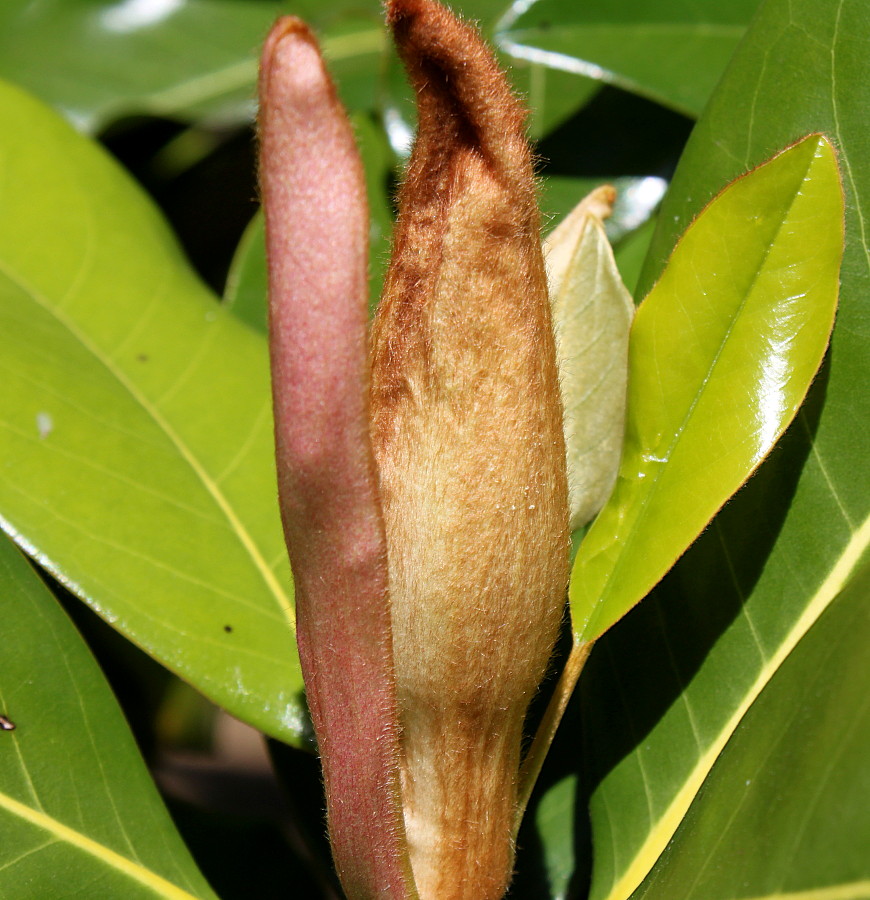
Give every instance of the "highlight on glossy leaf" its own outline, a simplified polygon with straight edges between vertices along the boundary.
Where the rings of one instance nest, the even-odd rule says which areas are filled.
[[[634,312],[633,301],[620,276],[602,221],[610,215],[616,191],[607,185],[590,192],[543,242],[557,343],[569,481],[570,526],[573,531],[588,523],[604,504],[613,487],[620,459],[624,425],[629,330]]]
[[[767,455],[796,413],[824,357],[834,319],[843,246],[843,198],[835,152],[827,138],[817,134],[805,138],[724,189],[685,231],[661,278],[639,309],[631,333],[626,431],[623,457],[614,491],[581,546],[572,575],[570,598],[575,637],[583,642],[596,639],[647,594]]]

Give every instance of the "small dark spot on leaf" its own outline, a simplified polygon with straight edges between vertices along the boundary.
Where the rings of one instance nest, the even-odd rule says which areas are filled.
[[[537,25],[541,31],[547,31],[551,29],[552,23],[548,20],[543,20]]]
[[[233,630],[232,626],[227,624],[228,625],[224,625],[224,631],[227,633],[231,633]]]
[[[150,359],[148,355],[144,353],[141,353],[137,355],[136,359],[140,362],[146,362]]]
[[[15,730],[16,726],[14,722],[13,722],[4,715],[0,715],[0,730],[6,731],[10,731]]]

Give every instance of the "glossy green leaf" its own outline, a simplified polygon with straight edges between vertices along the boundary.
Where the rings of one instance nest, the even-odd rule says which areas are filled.
[[[621,280],[601,219],[609,214],[614,191],[605,187],[587,196],[544,242],[559,364],[568,465],[570,524],[572,532],[588,523],[603,506],[613,486],[620,459],[623,439],[628,358],[628,334],[634,312],[632,299]]]
[[[757,6],[759,0],[733,0],[727,3],[711,3],[706,0],[588,0],[582,4],[569,0],[540,0],[534,3],[516,2],[497,28],[499,46],[514,57],[608,82],[656,101],[691,116],[698,116],[715,86]]]
[[[837,319],[828,356],[796,420],[772,454],[649,598],[600,640],[581,681],[587,742],[585,771],[595,853],[591,897],[624,900],[641,883],[674,832],[713,763],[757,695],[851,573],[867,545],[870,480],[866,464],[869,360],[866,350],[870,283],[864,210],[870,207],[870,149],[866,124],[870,101],[866,72],[870,25],[863,2],[792,2],[769,0],[761,9],[692,136],[664,206],[644,282],[647,290],[657,277],[681,231],[724,184],[807,132],[824,131],[835,141],[846,194],[846,238]],[[768,840],[769,832],[759,823],[758,840]],[[787,777],[780,789],[791,790]]]
[[[0,229],[0,315],[5,339],[0,350],[4,389],[0,394],[0,519],[13,538],[113,625],[216,702],[274,736],[298,741],[305,724],[300,705],[301,680],[295,646],[290,577],[275,495],[266,341],[227,312],[193,275],[160,217],[125,174],[91,142],[79,136],[58,116],[15,88],[0,87],[0,162],[3,184]]]
[[[725,748],[662,857],[635,896],[640,900],[731,900],[739,884],[739,896],[756,900],[859,900],[870,897],[870,818],[867,803],[870,778],[866,755],[870,744],[870,698],[867,691],[867,649],[870,644],[870,569],[865,568],[832,603],[772,678]]]
[[[93,896],[179,900],[214,897],[181,840],[157,792],[123,716],[93,657],[53,597],[18,551],[4,536],[0,536],[0,593],[3,599],[3,645],[0,672],[0,711],[7,722],[0,739],[0,896],[22,898]]]
[[[26,0],[5,0],[0,13],[0,76],[20,83],[62,111],[82,129],[93,130],[114,117],[141,111],[168,115],[192,113],[249,118],[253,111],[252,88],[256,78],[255,50],[272,20],[282,11],[282,4],[272,1],[252,3],[243,0],[146,3],[135,0],[84,2],[80,0],[47,0],[36,5]]]
[[[150,3],[145,0],[44,0],[36,5],[28,0],[5,0],[0,11],[0,76],[21,84],[62,111],[83,130],[93,131],[117,117],[142,113],[247,122],[253,115],[258,49],[271,23],[282,13],[294,12],[322,30],[326,52],[343,81],[345,101],[354,107],[374,105],[380,58],[386,43],[377,3],[349,9],[297,0],[292,9],[277,0],[166,0]]]
[[[834,150],[824,138],[811,136],[725,189],[684,233],[659,281],[639,309],[631,333],[628,408],[623,458],[614,492],[582,544],[572,574],[570,600],[575,631],[581,641],[595,640],[649,592],[772,448],[796,412],[825,353],[836,307],[842,243],[842,197]]]

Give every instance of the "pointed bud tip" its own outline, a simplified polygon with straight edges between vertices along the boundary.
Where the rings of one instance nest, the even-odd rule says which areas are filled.
[[[260,93],[261,103],[279,100],[292,103],[297,102],[303,98],[332,91],[317,41],[313,33],[303,21],[293,16],[284,16],[277,20],[270,30],[263,47],[260,68]],[[272,95],[268,89],[276,80],[281,94]]]
[[[611,185],[604,184],[590,193],[587,199],[589,204],[588,209],[589,213],[602,220],[609,217],[612,213],[614,204],[617,196],[617,190]]]
[[[466,57],[467,51],[479,43],[479,38],[471,29],[437,0],[387,0],[385,7],[387,25],[392,29],[398,50],[407,62],[409,56],[419,60],[425,58],[436,60],[443,66],[454,67]]]
[[[450,11],[446,6],[436,0],[388,0],[385,4],[386,22],[393,32],[397,47],[406,62],[428,60],[448,72],[454,71],[459,75],[468,67],[477,68],[483,66],[501,74],[499,68],[482,38],[475,28]]]
[[[311,44],[316,43],[313,34],[306,24],[299,18],[290,15],[280,17],[272,26],[264,43],[261,58],[261,65],[265,68],[270,65],[281,44],[286,40],[301,40]]]
[[[412,18],[441,10],[443,7],[432,0],[386,0],[384,5],[387,24],[391,26],[403,19]]]
[[[531,162],[525,132],[526,109],[514,94],[491,49],[473,26],[459,18],[437,0],[386,0],[387,20],[417,96],[419,118],[418,137],[430,132],[443,143],[448,132],[463,130],[477,142],[480,150],[505,177],[522,181]]]

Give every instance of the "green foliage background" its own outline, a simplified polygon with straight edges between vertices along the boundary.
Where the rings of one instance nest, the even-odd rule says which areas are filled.
[[[305,896],[333,896],[292,632],[291,597],[274,496],[264,329],[262,231],[257,219],[252,122],[257,47],[276,14],[293,11],[317,26],[365,154],[372,211],[372,295],[377,295],[388,248],[393,193],[414,121],[410,98],[373,1],[207,0],[147,4],[130,0],[6,0],[0,17],[0,234],[0,395],[0,520],[11,537],[44,568],[54,599],[11,544],[3,544],[0,572],[0,711],[18,726],[0,733],[0,897],[56,897],[98,883],[106,896],[212,896],[196,864],[222,897],[281,896],[303,884]],[[457,10],[479,21],[529,101],[548,228],[593,185],[613,181],[623,196],[608,226],[625,280],[642,298],[657,279],[680,232],[726,183],[810,131],[828,134],[839,155],[848,215],[841,306],[830,352],[802,412],[767,462],[648,598],[598,643],[548,761],[521,835],[514,897],[859,899],[870,897],[867,664],[867,353],[870,12],[860,0],[770,0],[754,3],[540,0],[508,9],[502,0],[468,0]],[[140,647],[210,698],[279,741],[272,749],[292,807],[270,818],[204,811],[167,795],[193,861],[164,810],[101,675],[55,597],[75,616],[119,695],[149,763],[157,767],[169,713],[189,725],[206,707],[135,648]],[[121,642],[73,598],[74,594],[134,643]],[[668,816],[681,795],[689,812]]]

